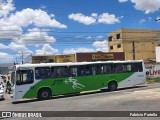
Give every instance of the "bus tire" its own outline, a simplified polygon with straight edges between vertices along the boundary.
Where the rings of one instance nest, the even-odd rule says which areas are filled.
[[[113,91],[117,90],[117,86],[118,86],[116,81],[112,81],[108,83],[108,89],[109,91]]]
[[[38,99],[41,100],[45,100],[51,98],[51,94],[52,96],[51,91],[49,88],[42,88],[44,89],[40,89],[38,93]]]

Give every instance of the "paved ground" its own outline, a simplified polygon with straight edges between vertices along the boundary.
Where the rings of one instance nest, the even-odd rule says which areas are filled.
[[[0,110],[7,111],[160,111],[160,84],[153,84],[155,85],[150,85],[132,88],[125,89],[121,89],[117,91],[111,92],[102,92],[98,91],[90,93],[84,93],[80,95],[76,95],[53,97],[52,99],[43,101],[31,100],[20,102],[17,104],[12,104],[9,95],[5,95],[6,99],[4,101],[0,101]],[[132,118],[127,118],[119,117],[121,118],[115,117],[116,118],[110,117],[101,117],[103,118],[98,117],[86,118],[87,117],[83,118],[78,117],[78,118],[73,117],[69,118],[63,117],[63,119],[67,120],[76,119],[89,119],[93,120],[102,119],[106,120],[107,119],[112,119],[112,120],[116,119],[121,120],[121,119],[125,120],[132,119],[139,119],[141,120],[146,119],[150,120],[151,119],[160,119],[155,117],[151,118],[138,118],[140,117]],[[61,120],[62,118],[58,117],[59,118],[45,118],[48,120],[57,119]],[[14,119],[18,119],[16,118],[11,118]],[[38,117],[37,120],[39,119]]]

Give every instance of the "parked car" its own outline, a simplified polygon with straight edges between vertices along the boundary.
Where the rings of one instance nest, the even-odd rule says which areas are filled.
[[[4,87],[3,83],[0,83],[0,100],[3,100],[4,98]]]

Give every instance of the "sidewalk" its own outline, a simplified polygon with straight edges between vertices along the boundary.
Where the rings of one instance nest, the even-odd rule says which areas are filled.
[[[11,100],[12,99],[10,95],[10,94],[5,93],[4,96],[5,100]]]
[[[154,88],[145,90],[135,91],[136,92],[147,93],[151,93],[154,94],[152,93],[159,94],[160,94],[160,88]]]

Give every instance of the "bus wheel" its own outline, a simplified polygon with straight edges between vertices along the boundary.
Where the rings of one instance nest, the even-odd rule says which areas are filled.
[[[50,98],[51,96],[51,90],[47,88],[46,88],[39,90],[38,95],[38,99],[41,100],[45,100]]]
[[[109,92],[110,91],[114,91],[117,90],[117,82],[113,81],[111,82],[109,82],[108,87]]]

